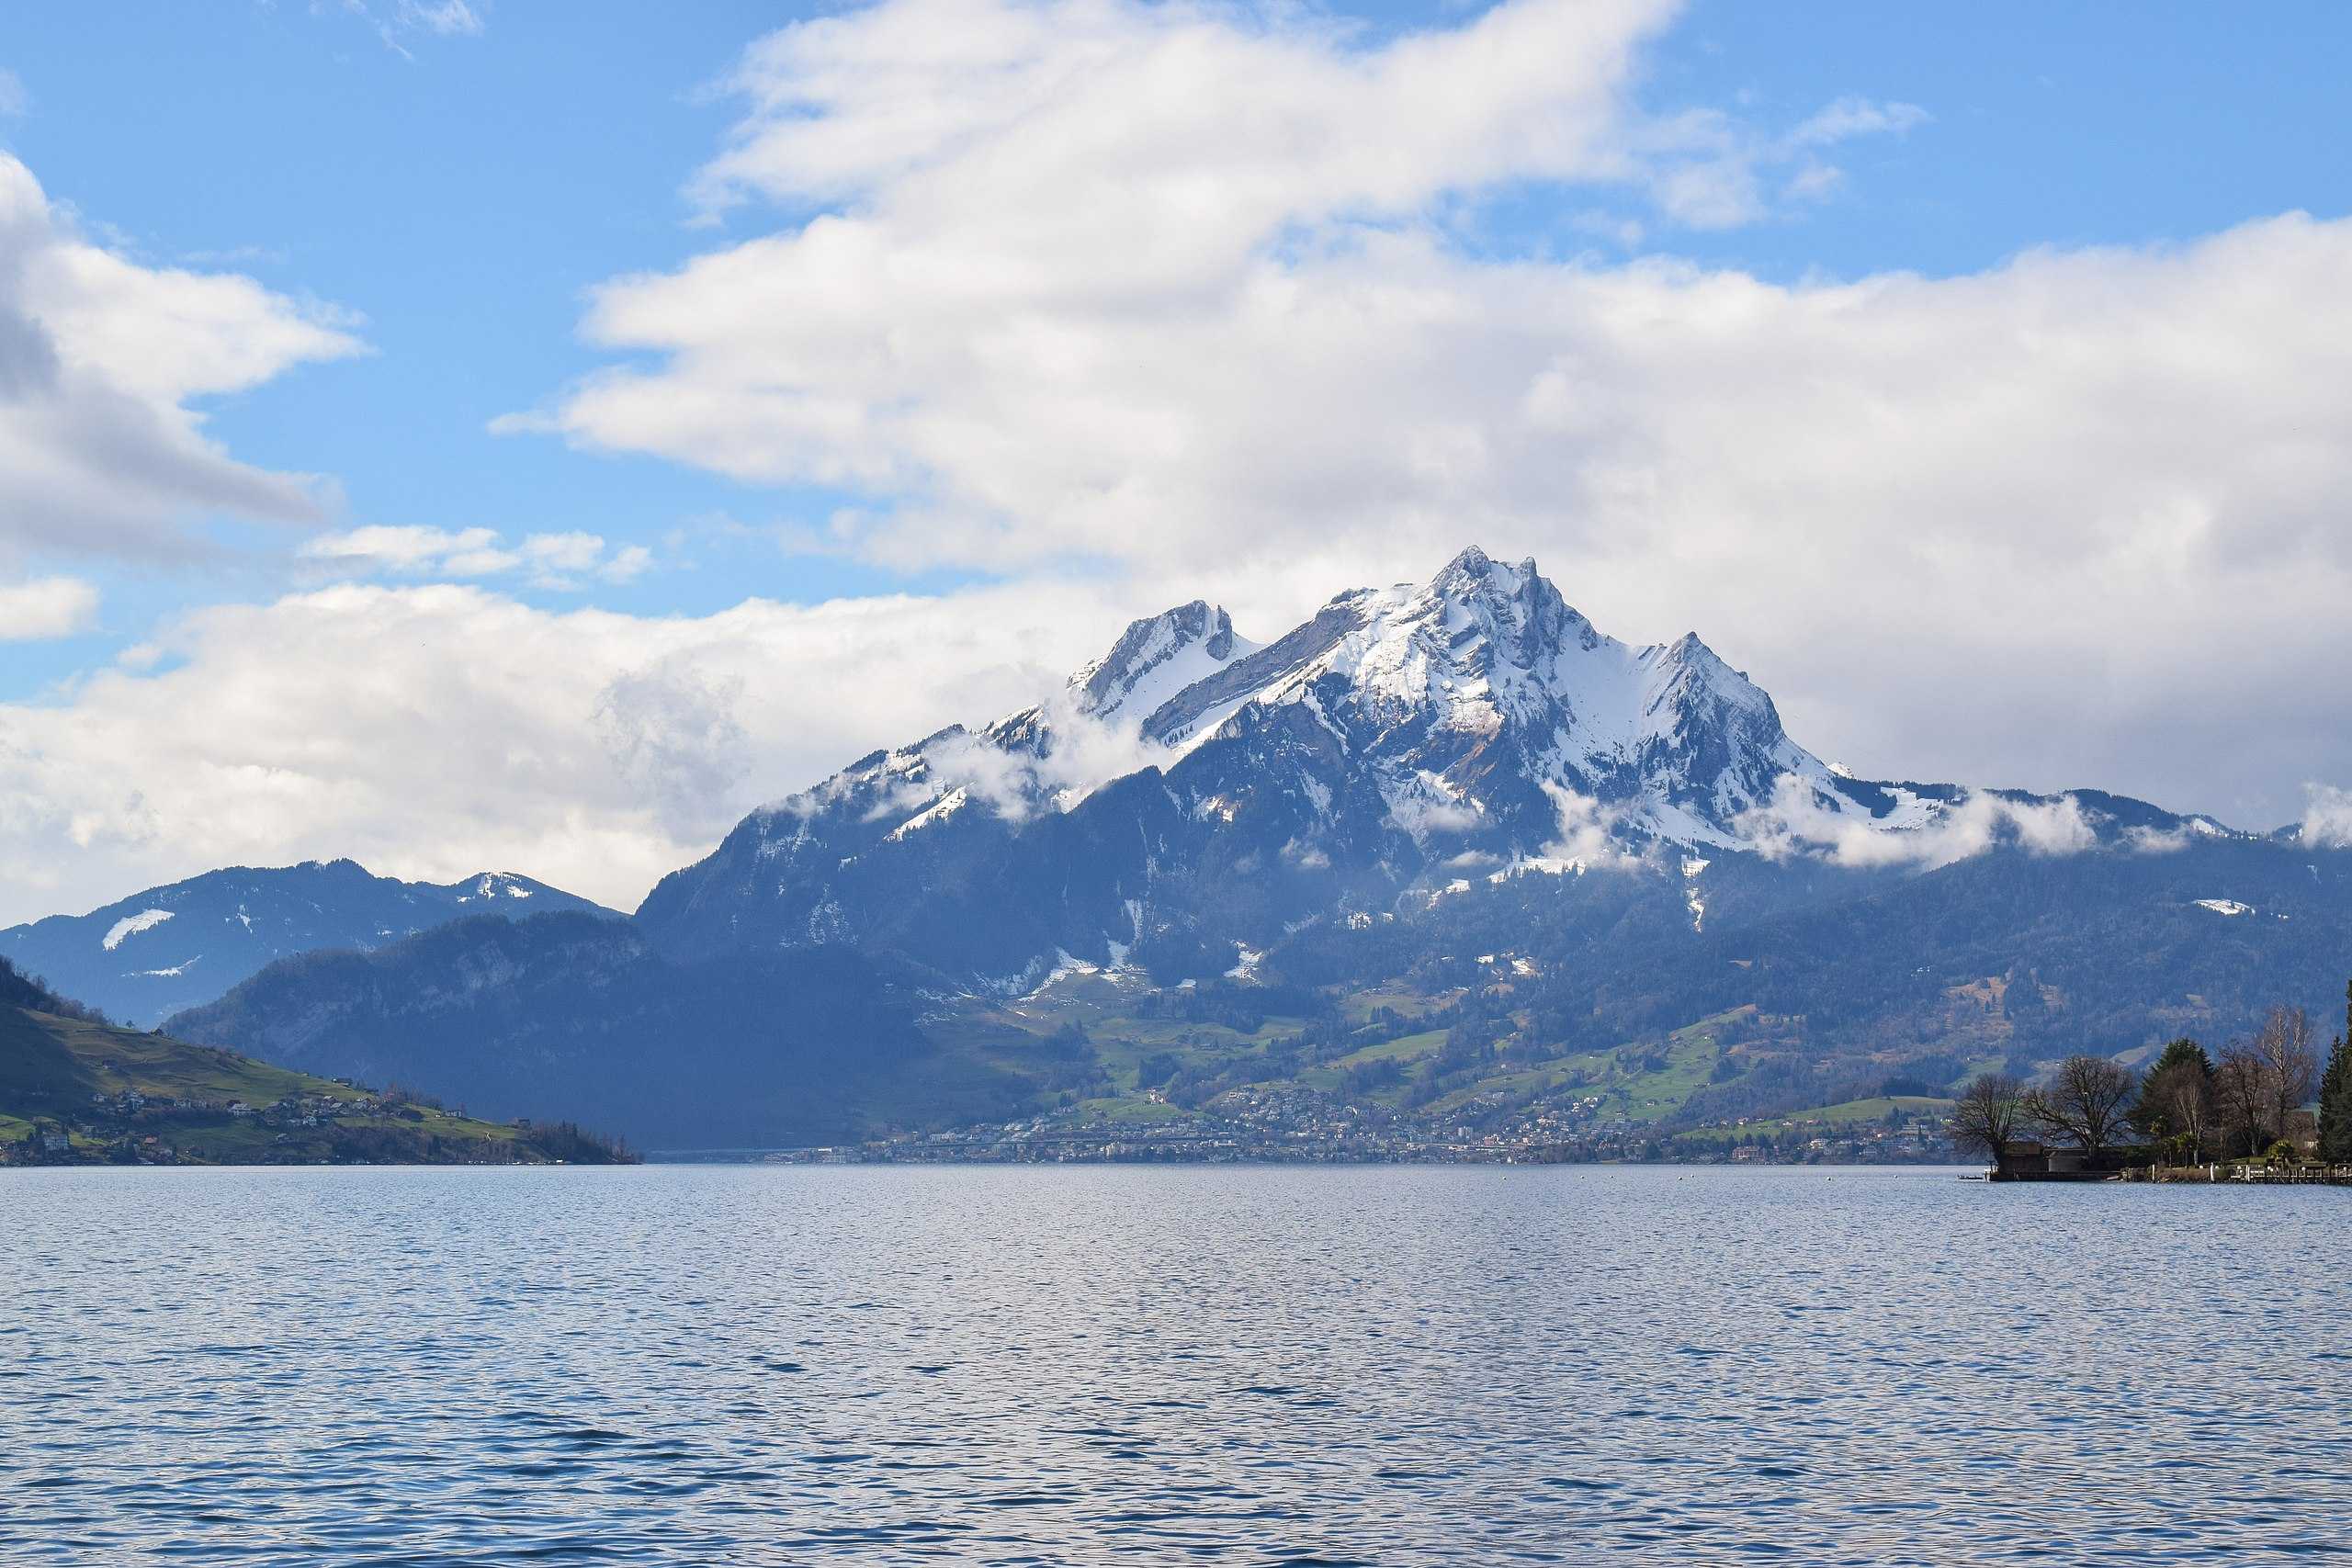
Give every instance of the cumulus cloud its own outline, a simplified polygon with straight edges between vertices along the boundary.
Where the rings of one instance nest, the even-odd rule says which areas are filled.
[[[749,481],[852,491],[825,543],[888,564],[1001,570],[1089,558],[1285,625],[1340,585],[1418,576],[1464,541],[1537,558],[1602,626],[1642,641],[1699,626],[1776,692],[1798,738],[1882,773],[2060,789],[2101,784],[2236,818],[2284,818],[2297,780],[2352,771],[2352,687],[2306,678],[2351,660],[2352,536],[2335,518],[2352,482],[2350,222],[2285,214],[2181,245],[2030,252],[1962,276],[1769,280],[1655,256],[1615,266],[1462,244],[1481,193],[1505,182],[1651,189],[1669,221],[1735,221],[1781,194],[1828,191],[1847,138],[1920,133],[1917,106],[1846,98],[1775,136],[1702,111],[1645,120],[1623,86],[1664,6],[1527,0],[1370,46],[1298,11],[1251,23],[1210,7],[894,0],[782,29],[748,54],[735,82],[751,112],[694,188],[713,209],[768,201],[794,214],[782,228],[596,290],[584,331],[623,360],[507,428],[548,428],[585,447],[658,454]]]
[[[333,571],[345,574],[428,576],[466,579],[520,574],[534,586],[563,590],[581,588],[588,578],[614,583],[630,581],[650,568],[653,560],[648,547],[629,545],[608,552],[603,536],[584,532],[529,534],[510,548],[496,531],[481,527],[451,530],[424,526],[379,525],[318,536],[305,542],[298,556]]]
[[[2319,784],[2306,785],[2306,808],[2300,826],[2301,840],[2310,848],[2352,848],[2352,790]]]
[[[758,802],[830,773],[884,737],[901,741],[975,713],[1009,712],[1095,649],[1101,588],[1037,582],[935,598],[887,596],[798,607],[754,600],[711,616],[638,617],[586,608],[554,614],[469,584],[338,585],[263,604],[214,606],[184,615],[141,650],[48,701],[0,705],[0,922],[94,907],[148,885],[219,866],[348,854],[383,873],[445,879],[488,868],[523,871],[626,908],[664,873],[698,857]]]
[[[309,476],[268,472],[237,462],[204,435],[198,400],[266,383],[296,365],[360,353],[347,314],[275,295],[246,276],[145,267],[83,238],[58,213],[24,164],[0,152],[0,560],[30,553],[152,557],[188,552],[187,521],[205,513],[305,523],[322,514],[322,482]]]
[[[1930,870],[1983,853],[2002,843],[2039,855],[2068,855],[2093,849],[2098,842],[2096,829],[2073,795],[2048,801],[2015,800],[1982,791],[1970,792],[1917,828],[1892,830],[1874,825],[1867,816],[1833,807],[1804,779],[1792,774],[1781,776],[1770,801],[1741,815],[1736,826],[1758,852],[1774,860],[1804,853],[1854,866],[1911,865]]]
[[[64,637],[85,629],[94,622],[100,594],[93,584],[68,577],[51,577],[14,582],[0,581],[0,642],[37,640]]]

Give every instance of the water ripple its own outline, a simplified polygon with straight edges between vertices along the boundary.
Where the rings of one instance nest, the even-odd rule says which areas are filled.
[[[1159,1562],[1297,1564],[1652,1562],[2231,1563],[2352,1556],[2352,1404],[2342,1394],[2352,1298],[2341,1286],[2352,1195],[2334,1190],[1992,1189],[1924,1172],[1136,1168],[1004,1170],[643,1168],[614,1170],[34,1170],[0,1175],[0,1557],[11,1562],[459,1563]]]

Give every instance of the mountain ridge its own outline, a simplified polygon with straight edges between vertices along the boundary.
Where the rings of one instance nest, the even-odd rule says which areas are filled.
[[[1224,610],[1200,600],[1136,622],[1046,701],[972,730],[960,726],[863,758],[823,782],[745,818],[709,857],[662,878],[636,912],[651,941],[673,953],[707,953],[744,945],[885,944],[980,984],[1016,984],[1064,953],[1099,962],[1150,949],[1156,938],[1256,948],[1317,913],[1382,908],[1465,867],[1551,870],[1655,847],[1785,854],[1823,849],[1859,860],[1899,860],[1921,848],[1923,832],[1950,826],[1969,842],[2038,833],[2228,831],[2138,801],[2106,824],[2082,814],[2090,791],[2053,796],[1858,780],[1834,770],[1787,735],[1771,697],[1695,636],[1638,648],[1603,635],[1526,560],[1506,566],[1472,547],[1423,583],[1348,591],[1270,644],[1240,638]],[[1183,888],[1187,869],[1262,885],[1222,912]],[[926,899],[975,918],[967,901],[986,896],[994,927],[983,935],[907,913]]]
[[[2090,788],[2054,794],[1849,776],[1790,738],[1769,694],[1693,634],[1640,649],[1604,636],[1534,570],[1464,551],[1427,582],[1349,591],[1271,643],[1253,643],[1205,599],[1139,620],[1038,705],[870,754],[736,825],[709,856],[664,878],[627,922],[464,921],[369,953],[278,963],[174,1026],[298,1065],[402,1065],[490,1105],[532,1099],[593,1117],[640,1106],[639,1141],[747,1145],[929,1135],[978,1123],[1144,1126],[1205,1117],[1310,1138],[1375,1128],[1396,1147],[1436,1147],[1467,1128],[1539,1146],[1655,1126],[1949,1089],[1965,1074],[2000,1066],[2026,1076],[2080,1048],[2131,1061],[2184,1032],[2221,1039],[2279,999],[2324,1006],[2352,950],[2352,856]]]
[[[560,908],[618,915],[549,885],[513,873],[480,873],[449,884],[413,883],[376,875],[351,860],[339,858],[277,867],[227,866],[132,894],[84,914],[52,916],[0,931],[0,956],[45,977],[55,988],[128,1023],[154,1024],[179,1010],[214,999],[274,960],[323,948],[375,946],[481,908],[512,915]]]

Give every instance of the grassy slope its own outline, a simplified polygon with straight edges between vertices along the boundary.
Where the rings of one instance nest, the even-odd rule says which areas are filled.
[[[1741,1126],[1703,1128],[1678,1134],[1687,1141],[1730,1145],[1746,1138],[1805,1130],[1816,1135],[1884,1119],[1892,1110],[1910,1115],[1948,1116],[1955,1102],[1950,1099],[1913,1096],[1882,1096],[1794,1112],[1785,1116],[1753,1120]]]
[[[936,1033],[1013,1072],[1034,1067],[1023,1045],[1068,1023],[1081,1027],[1111,1082],[1112,1092],[1081,1101],[1081,1114],[1139,1122],[1179,1120],[1184,1112],[1145,1097],[1137,1089],[1138,1067],[1146,1058],[1163,1052],[1204,1073],[1216,1073],[1262,1053],[1269,1043],[1296,1033],[1305,1021],[1274,1017],[1249,1034],[1212,1022],[1134,1016],[1135,986],[1101,976],[1068,976],[1036,995],[960,1020]],[[1599,1114],[1648,1122],[1670,1116],[1707,1080],[1717,1058],[1715,1031],[1739,1009],[1679,1029],[1657,1046],[1591,1052],[1531,1066],[1500,1063],[1494,1072],[1452,1089],[1431,1104],[1441,1113],[1483,1095],[1560,1088],[1581,1077],[1579,1094],[1599,1097]],[[1300,1086],[1329,1092],[1340,1089],[1345,1069],[1382,1058],[1397,1060],[1408,1071],[1443,1047],[1444,1031],[1431,1030],[1366,1046],[1296,1075]],[[1428,1010],[1434,999],[1391,987],[1340,998],[1343,1016],[1361,1020],[1381,1006],[1412,1018]],[[1402,1102],[1408,1089],[1401,1083],[1374,1091],[1367,1098],[1393,1106]],[[1654,1071],[1637,1065],[1654,1050],[1665,1061]]]
[[[1249,1034],[1216,1023],[1135,1016],[1137,984],[1102,976],[1072,976],[1021,1001],[996,1005],[934,1030],[956,1049],[1012,1072],[1034,1072],[1038,1063],[1028,1052],[1038,1039],[1069,1023],[1080,1027],[1110,1080],[1110,1092],[1080,1100],[1076,1109],[1084,1117],[1142,1122],[1181,1121],[1188,1113],[1142,1094],[1136,1081],[1144,1059],[1166,1052],[1185,1066],[1214,1075],[1261,1055],[1269,1043],[1298,1032],[1304,1021],[1274,1017]],[[1719,1058],[1718,1036],[1724,1025],[1755,1010],[1745,1006],[1699,1019],[1657,1039],[1532,1064],[1506,1059],[1476,1079],[1452,1088],[1428,1106],[1440,1116],[1481,1097],[1544,1090],[1566,1098],[1596,1100],[1595,1116],[1648,1124],[1671,1120],[1693,1093],[1707,1086]],[[1301,1088],[1338,1092],[1347,1068],[1381,1059],[1396,1059],[1409,1078],[1419,1065],[1443,1048],[1444,1031],[1428,1030],[1364,1047],[1295,1074]],[[1767,1132],[1804,1122],[1834,1125],[1881,1118],[1896,1103],[1907,1111],[1938,1111],[1949,1102],[1905,1098],[1898,1101],[1877,1099],[1804,1111],[1750,1124]],[[1416,1018],[1442,999],[1387,987],[1337,998],[1342,1017],[1360,1021],[1382,1007]],[[1370,1091],[1364,1098],[1395,1108],[1404,1103],[1410,1085],[1400,1083]],[[1685,1136],[1736,1138],[1741,1129],[1707,1129]]]
[[[338,1117],[335,1126],[277,1128],[223,1112],[146,1111],[131,1122],[90,1102],[94,1092],[112,1098],[132,1089],[151,1100],[241,1100],[259,1109],[288,1097],[321,1097],[355,1104],[371,1098],[368,1091],[153,1033],[108,1027],[0,1006],[0,1139],[21,1141],[36,1121],[55,1123],[96,1121],[103,1131],[153,1134],[208,1164],[362,1157],[419,1161],[469,1157],[534,1162],[547,1157],[516,1128],[477,1121],[423,1105],[394,1112]],[[76,1149],[100,1144],[75,1134]]]

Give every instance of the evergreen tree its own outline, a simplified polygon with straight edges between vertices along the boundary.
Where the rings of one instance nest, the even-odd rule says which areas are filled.
[[[2196,1041],[2185,1038],[2172,1041],[2143,1082],[2136,1100],[2127,1118],[2135,1130],[2151,1142],[2174,1144],[2183,1157],[2200,1157],[2212,1132],[2216,1109],[2213,1063]]]
[[[2319,1121],[2319,1156],[2327,1163],[2352,1163],[2352,983],[2346,984],[2346,1020],[2344,1033],[2335,1040],[2321,1085]]]

